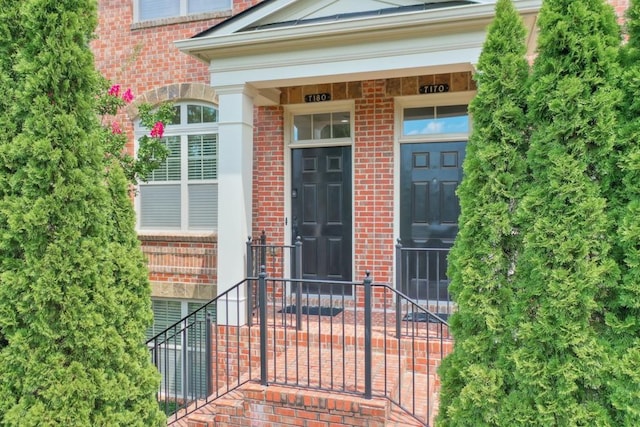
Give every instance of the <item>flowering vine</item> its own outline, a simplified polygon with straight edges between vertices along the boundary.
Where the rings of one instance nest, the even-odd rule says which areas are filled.
[[[105,83],[105,90],[98,98],[97,106],[98,113],[102,118],[102,130],[101,135],[107,151],[107,162],[117,160],[122,167],[127,177],[132,184],[136,184],[140,180],[145,181],[153,170],[160,166],[169,153],[167,147],[162,139],[166,123],[170,122],[174,113],[173,105],[169,102],[156,107],[146,104],[138,105],[139,118],[142,126],[150,130],[149,134],[138,139],[137,157],[134,157],[125,150],[128,139],[116,117],[121,109],[133,101],[134,97],[132,90],[128,87],[123,93],[121,86],[117,84],[109,85]]]

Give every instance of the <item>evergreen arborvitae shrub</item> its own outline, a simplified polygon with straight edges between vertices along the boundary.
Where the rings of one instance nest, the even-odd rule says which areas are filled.
[[[136,240],[130,203],[127,196],[127,181],[116,163],[105,168],[105,151],[96,114],[95,102],[100,86],[89,45],[97,20],[96,0],[26,0],[18,2],[4,1],[0,31],[14,38],[5,41],[16,48],[11,61],[0,60],[0,66],[12,68],[0,71],[0,84],[10,83],[14,89],[11,105],[1,104],[2,123],[13,123],[14,129],[0,144],[0,227],[0,333],[7,341],[0,353],[0,424],[29,426],[161,426],[165,420],[155,400],[159,379],[144,345],[144,332],[151,320],[149,287],[140,250]],[[9,25],[18,29],[7,32]]]
[[[605,333],[605,306],[608,295],[616,285],[617,267],[611,255],[612,216],[607,201],[614,177],[612,156],[616,130],[616,107],[619,102],[617,56],[620,43],[619,29],[613,9],[603,0],[545,0],[539,15],[538,55],[533,66],[531,90],[528,100],[528,116],[532,132],[527,160],[531,173],[531,184],[518,208],[523,235],[523,247],[516,269],[515,303],[509,316],[516,341],[516,348],[512,354],[516,387],[509,397],[510,425],[532,426],[614,425],[615,411],[610,407],[606,384],[611,354],[610,344],[602,338]]]
[[[618,223],[616,249],[617,260],[622,272],[621,282],[610,295],[606,319],[610,332],[605,337],[611,346],[611,358],[610,397],[612,406],[616,409],[615,425],[640,425],[640,331],[640,133],[640,3],[636,0],[632,0],[627,11],[626,22],[628,41],[621,50],[621,63],[623,70],[620,87],[623,95],[620,107],[620,148],[614,151],[619,154],[618,161],[618,185],[611,194],[612,204],[616,209]]]
[[[442,380],[438,426],[460,426],[507,425],[508,415],[502,409],[512,383],[509,354],[513,347],[513,335],[506,322],[506,316],[513,302],[512,280],[520,239],[514,219],[515,210],[525,172],[525,157],[527,142],[525,114],[526,88],[529,66],[526,60],[525,29],[521,19],[510,0],[499,0],[496,6],[496,17],[490,27],[478,65],[477,81],[478,93],[470,105],[473,122],[473,132],[467,145],[463,179],[458,189],[461,209],[460,229],[449,257],[450,288],[458,309],[451,319],[451,328],[455,341],[453,353],[445,359],[439,371]]]

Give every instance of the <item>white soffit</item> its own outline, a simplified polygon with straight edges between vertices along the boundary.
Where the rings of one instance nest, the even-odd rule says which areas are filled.
[[[495,0],[477,0],[472,4],[441,0],[436,7],[421,10],[414,6],[426,3],[408,0],[269,0],[193,38],[175,42],[180,50],[210,64],[213,87],[250,83],[260,89],[289,85],[414,75],[418,73],[471,70],[478,58],[485,38],[486,26],[492,21],[495,11]],[[535,43],[535,25],[542,0],[514,0],[514,4],[523,17],[529,33],[529,44]],[[367,11],[405,7],[397,13],[367,14]],[[338,18],[331,20],[323,19],[329,16]],[[530,45],[531,54],[535,46]]]

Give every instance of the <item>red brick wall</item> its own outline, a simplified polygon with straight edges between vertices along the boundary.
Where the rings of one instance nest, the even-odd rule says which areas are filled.
[[[284,244],[284,234],[285,230],[284,189],[285,166],[284,153],[284,134],[283,111],[282,107],[262,107],[254,109],[254,128],[253,203],[253,222],[254,238],[265,230],[267,237],[267,244]]]
[[[363,81],[362,98],[355,101],[355,139],[353,163],[354,179],[353,195],[354,199],[354,251],[355,255],[354,278],[358,281],[364,279],[366,270],[370,270],[375,282],[392,282],[393,254],[392,249],[394,245],[393,220],[394,122],[394,99],[386,96],[386,80]]]
[[[178,51],[174,44],[176,40],[186,39],[230,17],[230,12],[206,15],[205,19],[182,18],[167,20],[138,23],[133,23],[133,0],[99,0],[99,22],[96,39],[92,43],[96,65],[100,72],[114,83],[120,84],[124,89],[131,88],[135,96],[139,97],[161,88],[182,83],[199,83],[210,85],[208,65]],[[190,239],[149,237],[142,236],[143,249],[149,262],[150,278],[151,282],[191,285],[216,284],[217,246],[215,237]],[[129,150],[133,149],[133,118],[121,113],[117,119],[130,137]],[[255,4],[261,0],[234,0],[232,13],[236,14]]]

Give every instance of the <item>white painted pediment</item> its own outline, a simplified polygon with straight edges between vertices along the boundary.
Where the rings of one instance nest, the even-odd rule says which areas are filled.
[[[337,20],[365,18],[375,12],[389,14],[406,12],[406,8],[423,6],[431,8],[454,6],[458,6],[464,3],[483,3],[489,0],[432,0],[428,2],[415,0],[274,0],[250,9],[224,23],[200,34],[198,37],[228,35],[239,32],[256,29],[272,27],[276,25],[298,25],[327,18]]]
[[[319,0],[314,1],[299,1],[280,11],[257,22],[258,25],[266,25],[284,22],[305,20],[350,14],[362,13],[402,7],[423,5],[425,1],[405,0]],[[429,3],[445,3],[450,0],[436,0]]]

